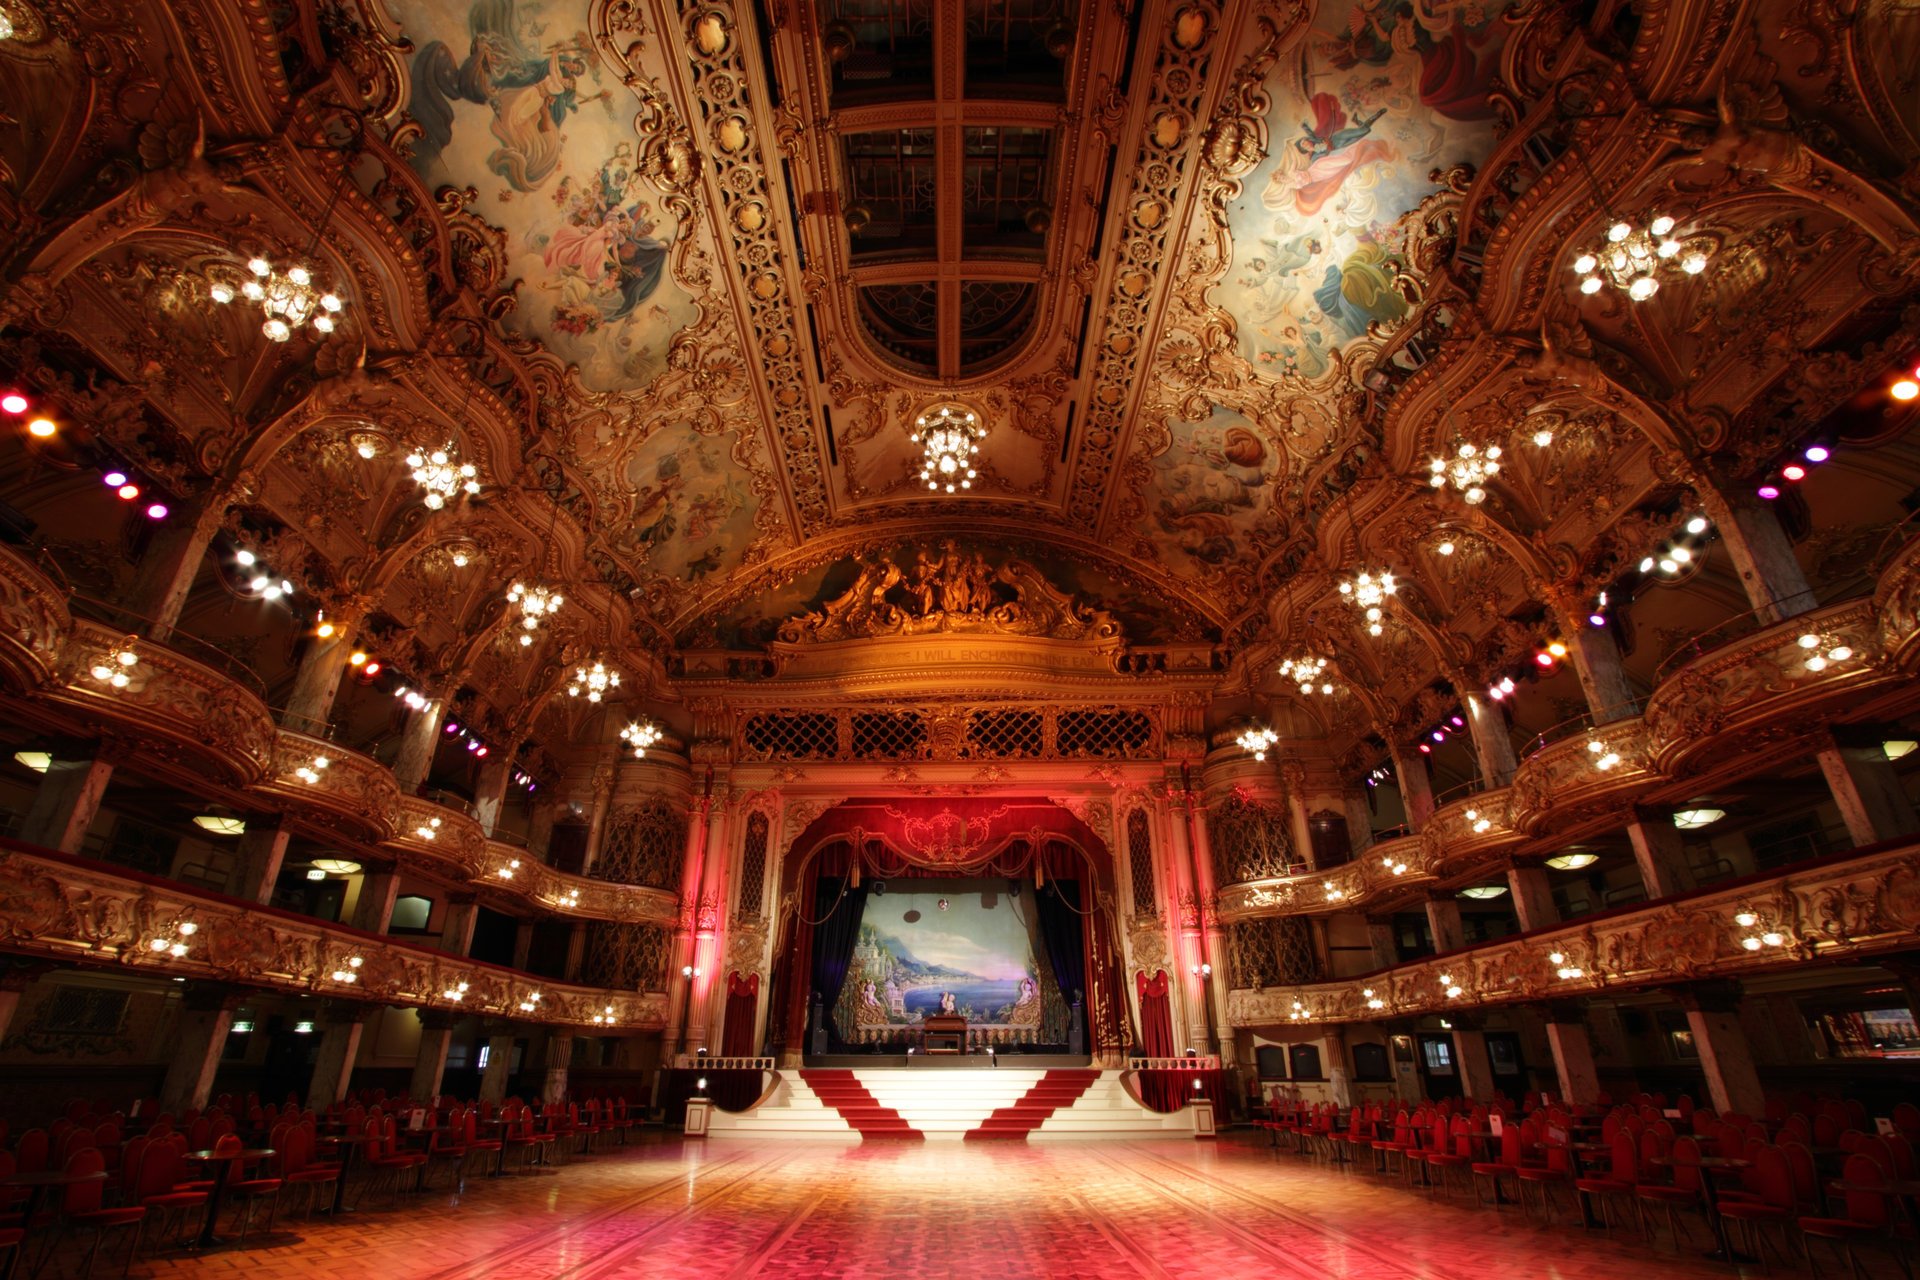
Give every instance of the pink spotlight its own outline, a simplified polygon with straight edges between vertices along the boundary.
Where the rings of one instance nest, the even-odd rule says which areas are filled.
[[[1764,500],[1773,500],[1779,497],[1780,491],[1777,486],[1770,484],[1763,484],[1757,490],[1757,495]]]
[[[1781,469],[1782,477],[1791,482],[1799,482],[1806,474],[1806,469],[1798,464],[1788,464]]]
[[[148,506],[146,514],[151,520],[162,520],[169,514],[169,510],[164,503],[155,502]]]
[[[11,392],[0,397],[0,408],[9,414],[16,415],[25,413],[29,406],[29,401],[25,396],[17,392]]]

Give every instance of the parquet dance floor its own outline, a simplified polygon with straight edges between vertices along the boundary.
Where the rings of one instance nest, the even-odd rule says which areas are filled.
[[[703,1142],[655,1137],[549,1172],[484,1180],[403,1198],[398,1210],[371,1199],[340,1221],[282,1222],[272,1237],[198,1256],[173,1253],[139,1260],[133,1274],[193,1280],[244,1273],[284,1280],[611,1280],[616,1277],[836,1276],[1095,1277],[1419,1277],[1437,1280],[1731,1276],[1700,1256],[1710,1244],[1696,1219],[1696,1242],[1682,1250],[1646,1247],[1624,1229],[1613,1234],[1528,1222],[1516,1208],[1482,1210],[1403,1189],[1397,1180],[1318,1167],[1249,1139],[1062,1144],[870,1142],[860,1146]]]

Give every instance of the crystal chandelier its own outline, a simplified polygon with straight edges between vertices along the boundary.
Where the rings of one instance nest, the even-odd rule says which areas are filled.
[[[1321,677],[1327,665],[1327,658],[1315,656],[1288,658],[1280,664],[1279,671],[1282,678],[1297,683],[1301,694],[1312,694],[1317,686],[1322,694],[1332,694],[1334,686],[1330,681],[1323,681]]]
[[[916,417],[910,439],[924,448],[920,478],[930,490],[950,493],[970,487],[977,474],[970,460],[979,453],[979,442],[987,433],[977,414],[959,405],[945,404],[931,408]]]
[[[586,696],[590,703],[599,703],[610,688],[617,688],[620,684],[620,676],[617,670],[608,669],[601,661],[596,660],[590,668],[579,668],[568,686],[568,696],[573,697]]]
[[[632,722],[620,731],[619,737],[633,747],[633,753],[636,758],[644,757],[647,749],[659,741],[663,735],[662,730],[651,722]]]
[[[1678,224],[1672,216],[1654,214],[1644,228],[1620,218],[1607,229],[1605,245],[1580,253],[1573,264],[1582,294],[1593,295],[1610,283],[1636,302],[1652,298],[1660,287],[1659,275],[1675,266],[1686,275],[1697,275],[1704,270],[1710,258],[1711,242],[1703,236],[1685,237],[1674,235]]]
[[[309,268],[298,263],[280,271],[266,258],[257,255],[247,262],[249,277],[238,287],[238,294],[259,305],[267,316],[261,331],[272,341],[282,343],[289,340],[295,330],[306,324],[322,334],[331,333],[335,327],[335,317],[345,305],[339,296],[315,285]],[[234,300],[236,291],[232,283],[224,278],[213,281],[210,292],[213,301],[224,305]]]
[[[533,643],[533,634],[543,622],[552,618],[564,603],[564,596],[542,585],[529,586],[517,581],[511,585],[508,597],[509,604],[518,604],[521,610],[521,624],[523,629],[519,642],[524,648]]]
[[[1252,727],[1240,734],[1236,740],[1237,745],[1253,754],[1257,761],[1264,762],[1267,750],[1277,743],[1279,736],[1275,731],[1265,727]]]
[[[429,451],[415,450],[407,455],[406,462],[411,470],[411,478],[426,490],[424,502],[429,509],[438,510],[459,493],[476,494],[480,491],[476,468],[472,464],[458,462],[450,441],[444,448]]]
[[[1437,489],[1443,489],[1450,483],[1461,492],[1463,498],[1469,505],[1477,505],[1486,498],[1486,485],[1500,470],[1499,460],[1502,450],[1496,445],[1481,447],[1463,441],[1458,444],[1452,459],[1435,457],[1431,463],[1430,485]]]
[[[1387,598],[1397,593],[1397,586],[1390,571],[1382,571],[1378,575],[1362,571],[1353,579],[1339,583],[1339,592],[1362,609],[1371,635],[1378,636],[1383,633],[1384,604]]]

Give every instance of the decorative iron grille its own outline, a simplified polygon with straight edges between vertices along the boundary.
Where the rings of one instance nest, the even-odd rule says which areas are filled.
[[[596,921],[588,924],[581,980],[588,985],[620,990],[655,992],[666,990],[666,975],[670,954],[671,934],[659,926]]]
[[[1228,929],[1228,953],[1233,986],[1241,988],[1295,985],[1318,982],[1323,976],[1307,921],[1296,918],[1237,921]]]
[[[751,717],[746,724],[743,737],[744,750],[751,758],[830,759],[840,755],[837,717],[828,713],[763,713]]]
[[[1128,815],[1126,826],[1128,853],[1134,912],[1140,916],[1157,912],[1157,892],[1147,814],[1144,810],[1137,809]]]
[[[735,913],[736,920],[755,920],[760,917],[770,830],[770,823],[765,813],[753,812],[748,818],[743,845],[739,891]]]
[[[1003,710],[974,712],[968,719],[966,729],[966,746],[968,754],[980,757],[1006,759],[1036,758],[1044,753],[1044,717],[1039,711]]]
[[[925,756],[928,734],[924,717],[914,712],[860,712],[851,716],[851,748],[853,757],[861,759],[910,759]]]
[[[1236,792],[1208,814],[1208,826],[1218,882],[1233,883],[1286,875],[1294,859],[1289,828],[1289,814],[1285,805],[1250,801]]]
[[[686,839],[686,820],[662,798],[655,797],[638,805],[620,808],[609,817],[600,852],[589,873],[595,878],[631,885],[672,890],[677,888]]]
[[[1145,755],[1152,749],[1154,734],[1153,720],[1144,712],[1075,710],[1059,712],[1056,732],[1057,754],[1070,758],[1132,758]]]

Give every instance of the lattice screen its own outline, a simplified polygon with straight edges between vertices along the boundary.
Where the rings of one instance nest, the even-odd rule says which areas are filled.
[[[989,758],[1031,758],[1041,756],[1044,750],[1044,719],[1039,711],[977,711],[969,717],[966,730],[967,754]]]
[[[597,921],[588,923],[581,979],[586,985],[621,990],[661,992],[666,991],[666,977],[671,945],[671,934],[658,926]]]
[[[925,720],[920,714],[908,712],[862,712],[851,716],[851,748],[853,757],[864,759],[909,759],[924,756],[927,740],[927,728]]]
[[[1126,825],[1128,852],[1134,910],[1136,914],[1154,914],[1157,910],[1157,895],[1148,819],[1145,810],[1136,809],[1128,817]]]
[[[1153,721],[1146,713],[1135,711],[1061,711],[1057,721],[1057,752],[1062,757],[1127,758],[1146,754],[1153,745]]]
[[[615,882],[662,889],[677,889],[686,836],[686,820],[663,799],[656,797],[638,805],[623,807],[609,816],[600,851],[590,872],[593,877]]]
[[[1299,919],[1269,919],[1237,922],[1228,927],[1228,945],[1230,969],[1234,986],[1238,988],[1280,986],[1318,982],[1323,976],[1307,921]]]
[[[1208,829],[1218,882],[1231,883],[1286,875],[1288,866],[1295,861],[1290,838],[1288,809],[1282,804],[1252,802],[1235,793],[1208,814]]]
[[[754,812],[748,817],[742,855],[739,891],[735,913],[736,920],[754,920],[760,918],[768,849],[770,826],[766,813]]]
[[[763,713],[749,718],[744,729],[743,747],[751,757],[766,759],[825,759],[839,755],[838,723],[834,715],[826,713]]]

